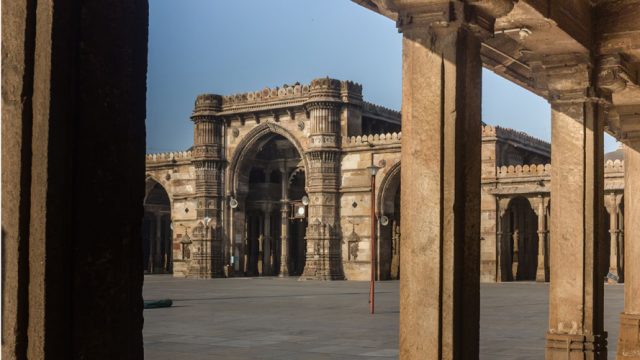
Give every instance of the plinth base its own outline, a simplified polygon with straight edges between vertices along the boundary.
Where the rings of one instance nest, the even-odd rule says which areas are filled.
[[[546,351],[545,360],[607,360],[607,334],[605,331],[603,334],[597,335],[558,334],[547,333],[546,340]]]
[[[616,360],[640,360],[640,314],[632,314],[620,313],[620,332],[617,347],[617,353]]]

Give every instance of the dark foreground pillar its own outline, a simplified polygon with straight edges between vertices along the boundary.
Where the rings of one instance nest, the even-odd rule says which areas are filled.
[[[2,2],[2,208],[3,303],[2,357],[9,359],[142,359],[142,250],[140,229],[143,212],[145,151],[145,110],[148,10],[147,1],[118,0],[106,2],[89,2],[12,0]]]

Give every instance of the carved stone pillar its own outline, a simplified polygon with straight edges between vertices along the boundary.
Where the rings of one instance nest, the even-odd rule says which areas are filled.
[[[344,278],[342,269],[339,221],[339,207],[338,194],[340,170],[340,129],[341,87],[359,88],[359,85],[327,78],[313,80],[310,87],[310,97],[306,104],[310,117],[309,149],[307,153],[309,167],[308,171],[309,213],[306,237],[307,241],[307,249],[305,266],[301,279],[339,280]]]
[[[609,216],[610,222],[609,234],[610,236],[609,263],[609,268],[607,276],[607,281],[611,283],[617,283],[619,278],[618,255],[618,206],[615,193],[610,193],[605,201],[606,208]]]
[[[271,206],[267,205],[264,210],[264,215],[263,220],[264,222],[263,229],[263,275],[272,275],[271,250],[271,242],[272,238],[271,233]]]
[[[281,169],[282,175],[282,186],[281,190],[282,194],[281,219],[281,229],[280,262],[279,276],[284,277],[289,275],[288,270],[288,256],[289,216],[288,189],[288,179],[286,166]]]
[[[617,349],[617,360],[640,360],[640,263],[637,259],[640,259],[640,139],[625,145],[625,172],[624,201],[626,240],[624,248],[625,266],[624,272],[625,282],[624,310],[620,317],[620,334]]]
[[[400,10],[398,26],[403,35],[403,98],[402,109],[403,123],[401,189],[402,224],[400,296],[400,328],[399,351],[400,359],[478,359],[479,348],[480,211],[481,77],[480,41],[464,21],[463,2],[443,2],[425,7]]]
[[[197,219],[209,228],[207,234],[209,243],[202,245],[201,262],[207,263],[207,267],[199,267],[199,269],[207,269],[194,274],[190,272],[185,276],[202,278],[219,277],[223,275],[223,250],[221,214],[222,206],[222,185],[225,163],[223,155],[224,150],[223,137],[223,120],[216,115],[221,110],[222,99],[219,95],[206,94],[197,96],[194,110],[191,118],[194,123],[194,142],[192,160],[196,175],[195,191]]]
[[[507,263],[508,258],[506,258],[507,253],[507,249],[506,245],[511,238],[510,225],[510,220],[505,217],[510,202],[510,198],[497,198],[497,211],[496,222],[497,226],[496,247],[496,282],[502,282],[511,280],[504,268]]]
[[[533,207],[537,217],[538,252],[536,274],[536,282],[544,282],[548,281],[545,262],[547,245],[547,215],[546,211],[547,207],[548,199],[541,195],[537,199],[537,205]]]
[[[598,239],[601,233],[603,201],[603,125],[604,105],[592,97],[594,92],[591,82],[591,66],[588,59],[580,59],[575,55],[560,55],[548,58],[544,64],[548,82],[552,115],[551,229],[552,240],[550,250],[550,273],[549,330],[546,337],[546,360],[589,359],[606,359],[607,335],[603,327],[603,282],[599,259],[603,244]]]

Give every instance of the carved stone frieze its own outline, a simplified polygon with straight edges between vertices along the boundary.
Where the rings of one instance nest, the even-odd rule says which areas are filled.
[[[597,83],[600,88],[605,89],[611,93],[623,90],[626,88],[628,83],[632,81],[632,74],[629,68],[629,64],[626,62],[621,54],[612,54],[600,56],[597,73],[598,76]]]

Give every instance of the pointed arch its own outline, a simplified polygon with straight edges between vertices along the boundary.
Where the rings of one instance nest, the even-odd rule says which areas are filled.
[[[383,178],[377,191],[376,206],[376,212],[378,216],[384,215],[388,209],[392,209],[396,191],[400,185],[400,178],[401,162],[399,161],[392,165]]]
[[[277,134],[282,136],[292,143],[298,152],[304,164],[304,168],[308,170],[308,161],[305,155],[304,149],[296,137],[289,131],[280,125],[268,122],[259,125],[255,127],[245,135],[236,148],[228,167],[229,185],[231,194],[236,195],[238,191],[238,179],[239,171],[247,155],[257,150],[256,144],[269,135],[273,134]]]

